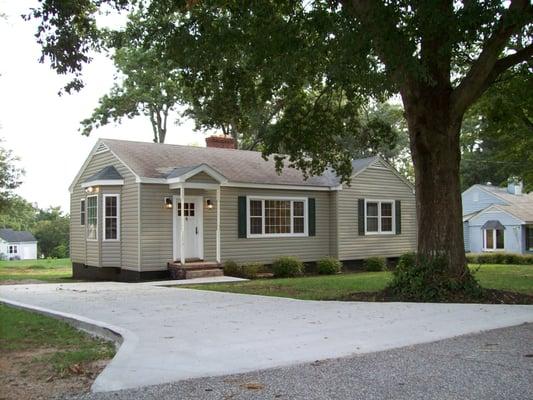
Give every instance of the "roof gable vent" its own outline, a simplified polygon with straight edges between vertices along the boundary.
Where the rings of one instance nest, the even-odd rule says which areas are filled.
[[[95,154],[103,153],[104,152],[109,151],[109,149],[104,143],[100,143],[97,148]]]

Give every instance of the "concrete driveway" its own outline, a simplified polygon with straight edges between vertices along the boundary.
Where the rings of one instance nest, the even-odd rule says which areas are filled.
[[[107,391],[151,385],[199,377],[245,372],[311,361],[372,352],[443,339],[474,332],[533,322],[533,306],[479,305],[397,303],[327,302],[303,301],[279,298],[210,292],[206,291],[160,287],[143,284],[113,283],[95,283],[21,285],[0,287],[0,300],[55,313],[113,330],[123,336],[124,342],[113,360],[94,382],[93,391]]]

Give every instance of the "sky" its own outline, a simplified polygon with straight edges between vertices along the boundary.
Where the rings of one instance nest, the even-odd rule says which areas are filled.
[[[12,150],[20,159],[19,165],[26,171],[23,183],[15,192],[40,207],[59,206],[65,211],[69,211],[69,186],[99,137],[152,142],[152,130],[148,119],[142,116],[123,121],[121,125],[112,124],[92,131],[90,138],[79,134],[80,121],[90,116],[100,97],[108,92],[113,83],[115,69],[112,62],[103,55],[94,55],[94,61],[85,68],[83,75],[86,86],[81,92],[69,95],[58,96],[58,92],[69,79],[55,73],[48,64],[39,64],[40,48],[34,36],[38,23],[25,21],[19,16],[38,4],[36,0],[0,0],[0,13],[7,14],[7,20],[0,19],[0,138],[4,139],[3,146]],[[204,134],[193,131],[193,121],[181,121],[180,125],[169,124],[166,143],[204,146]]]

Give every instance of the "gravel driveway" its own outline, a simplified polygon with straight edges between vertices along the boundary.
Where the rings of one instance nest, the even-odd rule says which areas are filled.
[[[78,400],[142,400],[147,399],[170,400],[180,399],[211,400],[272,400],[419,400],[524,400],[533,399],[533,324],[506,328],[393,350],[236,375],[183,381],[140,389],[84,395],[74,398]]]
[[[0,299],[52,310],[102,325],[117,331],[124,336],[124,342],[113,360],[93,384],[93,391],[106,391],[140,387],[194,378],[246,372],[346,356],[374,352],[438,340],[479,331],[533,322],[533,306],[380,303],[320,302],[161,287],[139,284],[106,282],[100,283],[54,284],[5,286],[0,288]]]

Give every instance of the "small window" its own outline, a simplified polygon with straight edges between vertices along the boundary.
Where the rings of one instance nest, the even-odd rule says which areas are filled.
[[[86,214],[85,203],[85,199],[82,199],[80,203],[80,225],[85,225]]]
[[[484,245],[485,250],[500,250],[504,249],[504,230],[500,229],[485,229],[484,232],[484,241],[485,247]]]
[[[119,227],[120,225],[119,220],[120,216],[119,209],[119,195],[104,195],[104,240],[119,240]]]
[[[185,201],[184,206],[185,211],[183,216],[188,217],[194,217],[195,215],[195,204],[194,202],[190,203]],[[177,210],[178,216],[181,216],[182,212],[181,211],[181,202],[177,202]]]
[[[526,230],[526,241],[527,245],[526,250],[529,251],[533,251],[533,225],[532,227],[528,227]]]
[[[10,245],[8,249],[8,253],[11,254],[18,254],[18,246],[16,245]]]
[[[389,200],[366,200],[366,233],[375,234],[383,233],[384,234],[393,233],[394,227],[394,202]]]
[[[98,227],[98,195],[88,196],[86,201],[87,203],[87,228],[86,226],[87,232],[87,240],[97,240],[98,236],[97,237]]]

